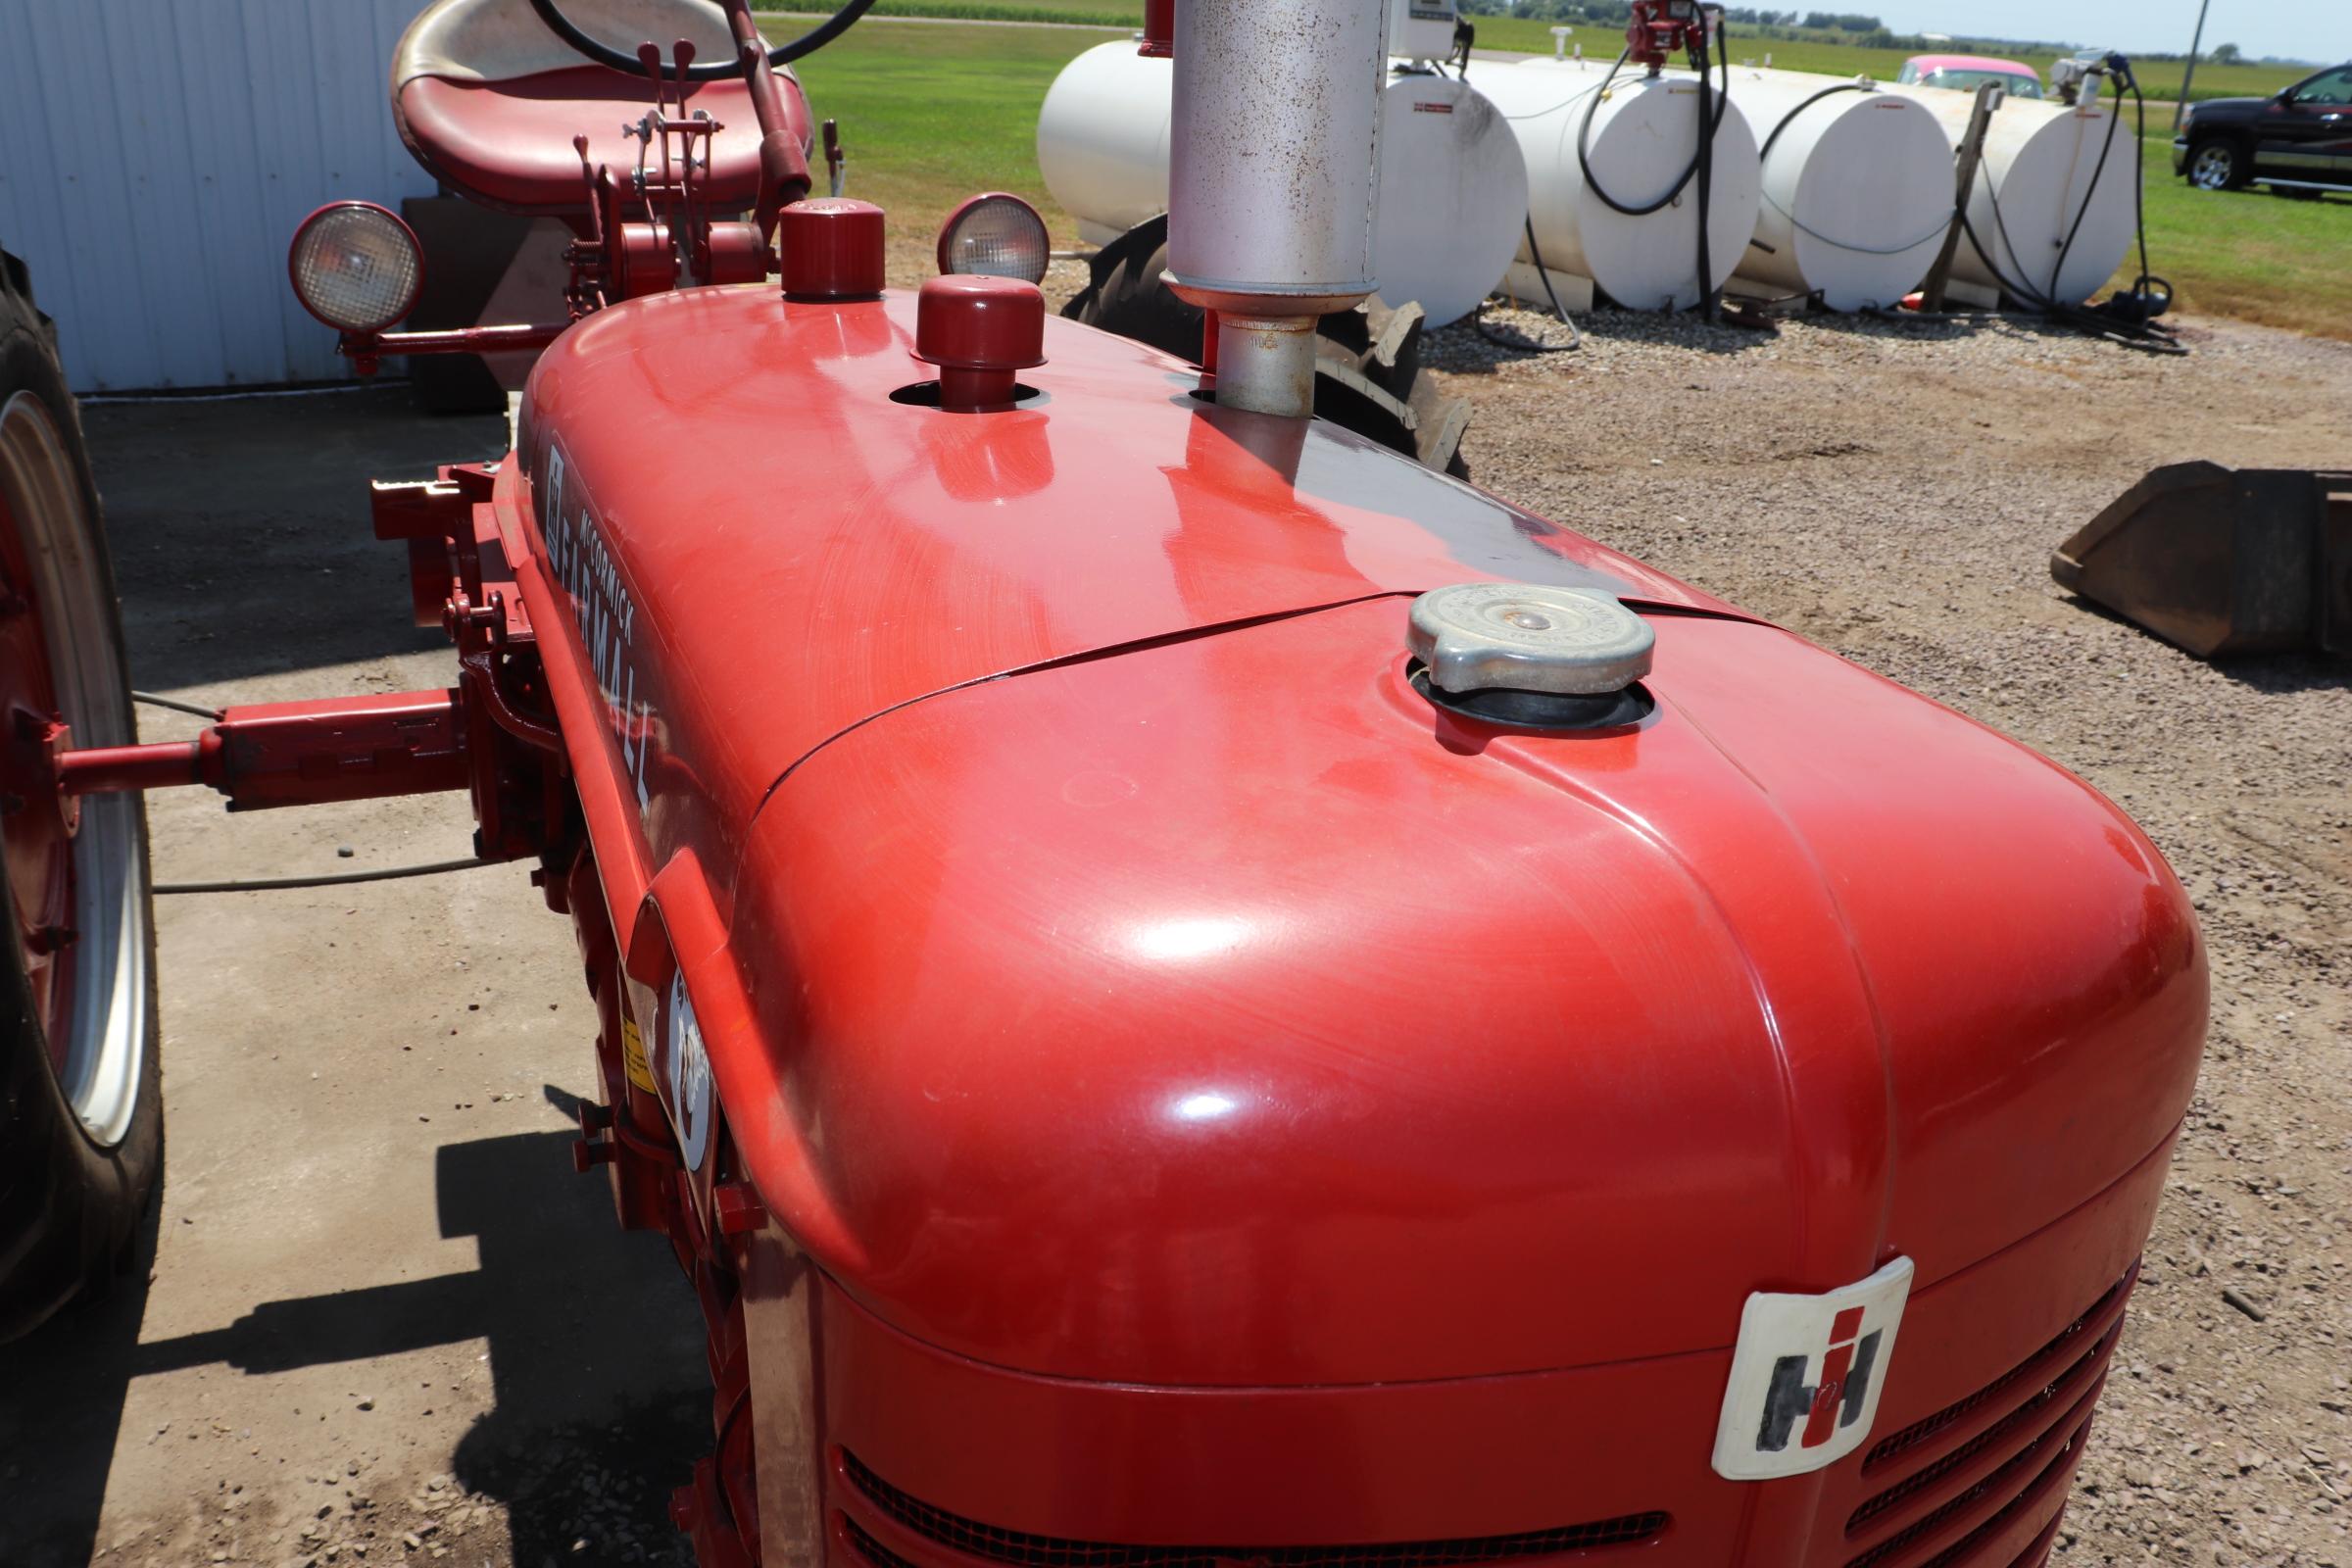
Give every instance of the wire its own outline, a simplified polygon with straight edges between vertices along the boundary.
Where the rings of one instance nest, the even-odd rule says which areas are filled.
[[[220,721],[224,716],[224,711],[148,693],[134,690],[129,694],[135,703],[180,712],[214,721]]]
[[[1487,342],[1509,352],[1543,354],[1573,352],[1584,346],[1581,330],[1557,298],[1533,226],[1532,211],[1525,217],[1524,227],[1531,261],[1556,317],[1571,331],[1572,339],[1568,344],[1546,344],[1529,340],[1515,343],[1496,334],[1486,324],[1485,314],[1493,299],[1483,300],[1472,318],[1473,328]]]
[[[157,896],[226,893],[316,888],[412,878],[456,872],[511,862],[480,858],[346,873],[284,878],[155,884],[150,891]]]

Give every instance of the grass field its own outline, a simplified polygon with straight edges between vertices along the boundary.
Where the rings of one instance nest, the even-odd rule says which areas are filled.
[[[1141,0],[877,0],[869,16],[937,20],[1004,21],[1108,26],[1130,29],[1140,28],[1142,20]],[[782,24],[769,26],[763,19],[762,29],[773,42],[780,42],[790,29]]]
[[[2152,270],[2175,283],[2183,310],[2264,322],[2352,341],[2352,196],[2300,201],[2260,190],[2211,192],[2194,189],[2172,173],[2170,133],[2147,137],[2146,215]],[[2138,265],[2134,255],[2117,284],[2128,285]]]
[[[1034,142],[1037,110],[1054,76],[1070,58],[1103,40],[1103,33],[1069,27],[1004,27],[883,24],[858,28],[799,67],[817,113],[841,121],[853,193],[890,208],[896,234],[928,236],[958,198],[986,188],[1005,188],[1039,203],[1060,244],[1074,240],[1074,226],[1051,203],[1037,169]],[[2352,199],[2289,200],[2263,192],[2216,193],[2192,190],[2171,172],[2169,117],[2152,113],[2147,147],[2147,212],[2152,270],[2176,283],[2183,308],[2352,340]],[[2138,268],[2135,255],[2117,282],[2127,286]],[[780,19],[767,29],[772,37],[790,30]]]
[[[1137,27],[1142,23],[1142,0],[878,0],[872,15],[962,20],[1014,20]],[[1732,29],[1734,60],[1761,63],[1768,53],[1778,68],[1841,75],[1865,74],[1890,80],[1911,51],[1860,48],[1828,35],[1804,40],[1765,39]],[[2309,74],[2299,68],[2207,64],[2198,69],[2192,94],[2197,102],[2219,97],[2268,95]],[[1485,15],[1475,19],[1481,47],[1536,53],[1551,53],[1550,23]],[[2177,101],[2184,67],[2175,62],[2149,62],[2142,70],[2142,89],[2151,100]],[[1621,43],[1619,34],[1602,25],[1581,26],[1577,38],[1588,54],[1612,56]],[[1961,44],[1950,48],[2007,54],[2002,44]],[[2049,58],[2016,56],[2045,73]]]
[[[931,232],[959,197],[987,189],[1004,189],[1038,202],[1053,223],[1057,244],[1074,240],[1072,227],[1050,204],[1035,159],[1035,122],[1048,86],[1068,59],[1104,40],[1104,34],[1075,28],[882,24],[858,28],[796,66],[817,116],[839,120],[852,193],[891,210],[894,230]],[[771,39],[787,29],[762,24]]]
[[[1824,38],[1796,41],[1744,36],[1736,25],[1730,33],[1733,61],[1762,64],[1768,53],[1777,68],[1838,75],[1867,74],[1890,81],[1913,51],[1864,48]],[[2197,101],[2226,96],[2267,95],[2310,74],[2307,70],[2285,67],[2205,65],[2198,68],[2193,92]],[[1548,24],[1498,17],[1476,18],[1479,47],[1549,54],[1554,48]],[[2180,62],[2151,62],[2141,70],[2143,93],[2152,100],[2177,101],[2182,74]],[[1576,39],[1589,55],[1613,59],[1623,42],[1621,34],[1601,26],[1579,27]],[[2035,67],[2046,77],[2051,56],[2006,56]],[[2000,45],[1984,45],[1985,52],[2005,54]],[[1971,46],[1952,44],[1951,49],[1967,52]]]

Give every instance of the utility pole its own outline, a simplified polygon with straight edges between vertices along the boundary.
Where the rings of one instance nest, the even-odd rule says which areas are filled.
[[[2210,0],[2200,0],[2199,15],[2173,122],[2173,130],[2178,134],[2188,104],[2191,85],[2201,47],[2202,35],[2206,23]]]

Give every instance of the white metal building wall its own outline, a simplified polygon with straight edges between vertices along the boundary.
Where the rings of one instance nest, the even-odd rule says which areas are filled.
[[[304,313],[288,288],[285,250],[298,221],[325,200],[356,196],[395,207],[404,195],[432,193],[435,185],[400,144],[388,108],[389,62],[396,40],[424,0],[0,0],[0,244],[28,262],[37,301],[57,321],[68,377],[80,392],[235,386],[338,378],[347,373],[330,331]]]

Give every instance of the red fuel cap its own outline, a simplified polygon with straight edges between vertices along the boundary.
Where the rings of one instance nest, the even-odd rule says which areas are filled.
[[[779,214],[778,242],[784,295],[787,300],[809,302],[871,299],[882,293],[885,279],[884,212],[872,204],[845,198],[821,198],[789,204]]]
[[[915,358],[940,367],[940,407],[965,410],[1009,404],[1015,397],[1015,371],[1043,365],[1044,299],[1039,287],[1024,280],[980,274],[936,275],[923,283],[918,298]]]

